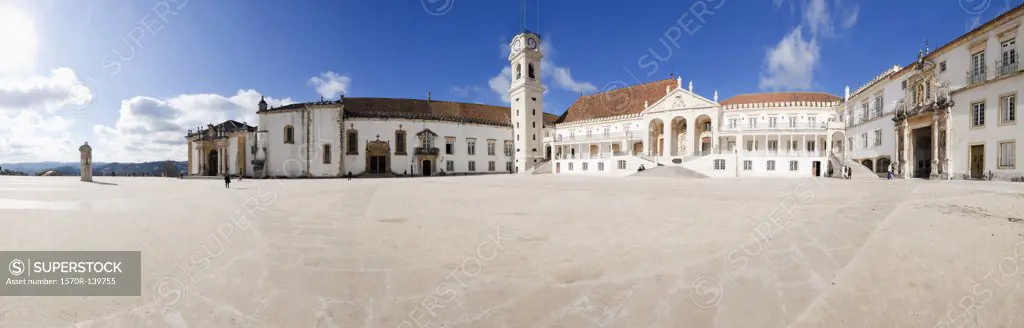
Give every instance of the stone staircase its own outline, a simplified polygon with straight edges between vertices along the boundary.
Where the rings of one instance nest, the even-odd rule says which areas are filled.
[[[699,179],[708,178],[708,176],[687,168],[676,166],[657,166],[655,167],[631,174],[631,176],[640,177],[671,177],[678,178]]]

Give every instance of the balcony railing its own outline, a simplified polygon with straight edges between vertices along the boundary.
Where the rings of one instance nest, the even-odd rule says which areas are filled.
[[[619,140],[640,140],[643,138],[644,132],[640,131],[630,131],[632,132],[602,133],[587,135],[556,135],[554,141],[557,142],[575,142],[596,141]]]
[[[750,126],[749,124],[731,125],[727,125],[722,128],[723,132],[757,131],[775,131],[798,130],[823,130],[827,128],[827,122],[821,122],[812,124],[807,123],[787,124],[777,124],[773,127],[768,125],[758,125]]]
[[[439,153],[439,148],[434,147],[428,148],[421,147],[418,147],[414,148],[414,154],[417,155],[438,155]]]
[[[1000,77],[1015,73],[1019,71],[1018,59],[1016,54],[1012,57],[1007,57],[1002,60],[997,60],[996,63],[997,72],[997,77]]]
[[[972,85],[984,82],[987,80],[987,68],[983,66],[979,68],[974,70],[972,70],[967,72],[967,85]]]

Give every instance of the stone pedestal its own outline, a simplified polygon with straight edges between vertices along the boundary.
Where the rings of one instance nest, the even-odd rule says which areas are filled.
[[[92,182],[92,163],[91,148],[87,142],[79,148],[80,154],[80,171],[81,181],[86,182]]]

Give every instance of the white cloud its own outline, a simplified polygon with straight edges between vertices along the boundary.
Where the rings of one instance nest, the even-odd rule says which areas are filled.
[[[309,80],[310,85],[315,87],[316,91],[325,98],[330,99],[338,99],[339,97],[347,92],[351,84],[351,80],[348,76],[340,75],[332,71],[327,71],[317,76],[311,77]]]
[[[38,40],[35,28],[35,23],[28,12],[17,8],[9,4],[0,4],[0,43],[4,51],[0,51],[0,72],[19,71],[30,71],[34,66],[38,45]]]
[[[74,71],[68,68],[58,68],[51,71],[49,76],[24,76],[12,75],[0,76],[0,111],[10,111],[35,110],[53,113],[63,110],[83,110],[93,102],[94,95],[90,87],[78,79]]]
[[[490,89],[494,92],[506,103],[510,103],[509,94],[509,90],[511,85],[512,75],[511,67],[504,67],[498,75],[489,79],[488,84]]]
[[[759,85],[762,90],[804,90],[814,87],[814,73],[821,61],[819,40],[839,37],[842,32],[855,26],[859,17],[859,4],[846,0],[805,0],[800,25],[786,35],[772,48],[767,50],[761,75]],[[777,8],[781,7],[785,0],[773,0],[773,5]],[[795,2],[800,0],[789,0],[791,11],[796,7]],[[808,33],[804,34],[804,27]]]
[[[59,116],[51,116],[31,110],[23,110],[19,111],[0,111],[0,155],[0,162],[23,162],[73,158],[77,152],[77,146],[70,133],[70,128],[74,122]]]
[[[765,90],[810,89],[813,85],[813,72],[820,59],[820,49],[815,40],[805,40],[799,26],[783,39],[773,48],[769,50],[766,56],[766,70],[760,80],[759,87]]]
[[[226,96],[215,94],[186,94],[164,99],[140,96],[121,101],[118,118],[113,126],[97,125],[93,127],[93,131],[100,139],[89,144],[94,147],[95,161],[148,161],[169,159],[182,160],[187,156],[185,135],[189,129],[204,127],[208,124],[217,124],[227,120],[234,120],[254,125],[259,124],[256,112],[260,96],[256,90],[237,90],[236,95]],[[293,103],[291,99],[265,98],[270,106],[278,106]]]
[[[545,56],[541,61],[541,81],[548,80],[553,83],[553,86],[558,89],[575,93],[593,93],[599,90],[593,83],[577,80],[572,76],[570,68],[560,66],[549,58],[553,56],[556,51],[549,37],[541,42],[541,48]],[[506,103],[510,103],[508,92],[512,79],[512,74],[511,67],[505,66],[497,75],[490,78],[488,82],[489,88],[496,94]],[[500,47],[502,54],[507,58],[509,52],[508,45],[502,44]],[[544,84],[545,90],[545,94],[550,90],[547,84]]]

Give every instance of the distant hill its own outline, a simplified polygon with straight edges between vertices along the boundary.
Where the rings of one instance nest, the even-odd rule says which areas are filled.
[[[176,176],[181,172],[186,171],[187,166],[187,162],[175,161],[170,161],[168,166],[168,161],[157,161],[155,162],[131,163],[104,163],[94,162],[93,171],[94,176],[110,175],[115,172],[118,175],[145,174],[159,176],[163,173],[167,173],[168,176]],[[40,175],[49,171],[54,171],[56,175],[71,176],[80,176],[79,163],[61,162],[39,162],[37,163],[18,163],[0,164],[0,168],[4,170],[8,170],[24,172],[30,175]]]

